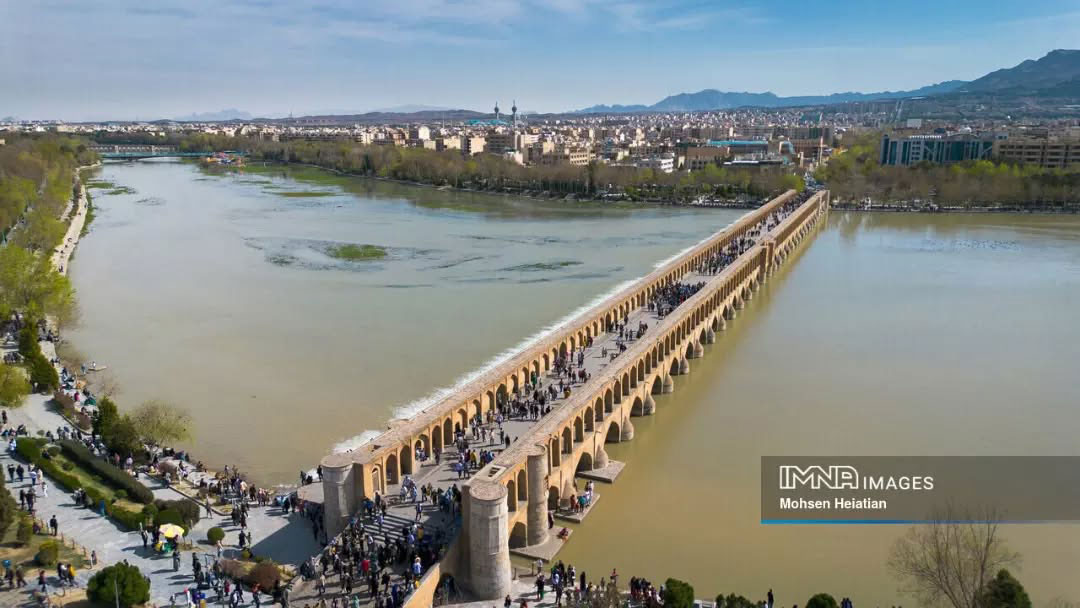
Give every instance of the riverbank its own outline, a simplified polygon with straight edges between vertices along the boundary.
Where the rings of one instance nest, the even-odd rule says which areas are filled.
[[[975,206],[949,205],[930,205],[923,203],[900,203],[884,204],[840,203],[834,202],[829,206],[833,210],[914,213],[990,213],[1075,215],[1080,213],[1080,205],[1053,206],[981,205]]]

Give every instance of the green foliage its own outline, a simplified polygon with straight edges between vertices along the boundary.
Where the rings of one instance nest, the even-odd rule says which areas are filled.
[[[167,524],[175,524],[185,529],[185,531],[189,529],[182,514],[176,510],[168,509],[164,509],[155,514],[153,522],[154,526],[157,527]]]
[[[2,537],[19,515],[19,509],[11,492],[7,491],[5,485],[4,475],[0,474],[0,537]]]
[[[118,409],[114,402],[108,397],[103,397],[98,403],[98,409],[93,421],[93,432],[98,435],[104,437],[108,434],[119,417]]]
[[[354,261],[380,259],[385,258],[387,254],[385,248],[373,245],[364,245],[346,244],[330,248],[329,255],[336,258]]]
[[[147,603],[150,596],[150,583],[135,566],[124,563],[118,563],[103,569],[92,577],[87,584],[87,597],[94,603],[105,606],[113,606],[117,604],[126,608]]]
[[[1030,598],[1021,583],[1005,569],[1001,569],[997,574],[984,588],[980,603],[980,608],[1031,608],[1032,604]]]
[[[21,311],[32,317],[44,315],[53,315],[63,318],[70,316],[74,303],[74,292],[66,276],[60,274],[53,268],[47,255],[38,255],[19,246],[0,247],[0,313],[5,319],[14,311]],[[36,329],[30,328],[36,333]]]
[[[51,391],[56,390],[59,386],[59,376],[53,364],[42,354],[38,353],[37,355],[29,359],[28,363],[30,370],[30,382],[38,389],[44,391]]]
[[[81,443],[72,440],[61,440],[57,442],[66,457],[102,478],[107,484],[117,490],[125,493],[124,497],[130,496],[135,500],[144,504],[151,504],[154,500],[152,491],[122,469],[113,465],[94,455]]]
[[[834,598],[830,594],[824,593],[820,593],[811,597],[806,603],[805,608],[838,608],[838,604]]]
[[[720,593],[716,598],[716,602],[717,608],[757,608],[756,604],[743,596],[732,593],[725,597]]]
[[[174,405],[158,400],[150,400],[142,403],[131,413],[131,420],[138,431],[139,439],[146,444],[158,446],[190,439],[190,417],[188,413]]]
[[[207,532],[207,539],[211,544],[215,544],[225,539],[226,532],[221,528],[216,526],[211,528]]]
[[[691,585],[683,581],[669,577],[664,584],[664,589],[663,600],[665,608],[692,608],[694,603],[694,590]]]
[[[24,547],[30,543],[33,533],[33,525],[32,520],[28,517],[22,517],[19,521],[16,533],[16,542],[19,546]]]
[[[49,540],[42,543],[39,547],[39,549],[35,556],[35,562],[38,566],[47,567],[51,567],[57,564],[59,556],[59,543],[53,540]]]
[[[177,522],[173,521],[167,523],[176,523],[188,530],[193,529],[200,519],[201,509],[199,505],[193,501],[188,499],[180,499],[176,500],[158,500],[154,502],[159,511],[158,515],[167,512],[174,512],[180,515],[181,521]]]
[[[30,393],[31,387],[26,374],[21,367],[14,365],[0,364],[0,406],[7,407],[16,407],[21,406],[24,398]]]

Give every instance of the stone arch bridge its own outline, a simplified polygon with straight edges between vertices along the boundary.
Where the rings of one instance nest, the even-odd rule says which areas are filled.
[[[654,395],[674,391],[677,376],[689,372],[691,360],[704,355],[704,344],[712,343],[770,275],[819,224],[828,212],[829,193],[823,190],[806,197],[789,190],[577,317],[559,329],[408,420],[393,421],[387,431],[355,451],[331,454],[322,460],[326,533],[336,535],[365,499],[393,490],[404,475],[415,475],[420,468],[413,458],[418,447],[428,451],[451,447],[456,431],[468,429],[470,420],[482,418],[535,378],[547,375],[558,358],[607,337],[614,323],[642,318],[657,290],[679,283],[704,285],[667,315],[653,320],[645,334],[612,359],[600,358],[588,381],[573,387],[568,396],[552,404],[552,411],[535,423],[508,448],[468,480],[463,491],[463,524],[452,563],[442,563],[442,572],[451,571],[479,599],[500,599],[509,592],[511,583],[510,548],[545,543],[548,539],[548,513],[571,495],[575,474],[607,465],[606,443],[630,440],[635,436],[632,418],[656,413]],[[754,242],[715,275],[702,272],[715,255],[743,239]],[[771,223],[782,211],[786,214],[779,223]]]

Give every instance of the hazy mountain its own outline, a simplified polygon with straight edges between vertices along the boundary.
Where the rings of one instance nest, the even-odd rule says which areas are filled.
[[[185,116],[175,118],[176,121],[189,122],[211,122],[233,120],[248,120],[254,117],[250,113],[233,108],[234,109],[224,109],[217,112],[195,113]]]
[[[404,114],[420,112],[441,112],[454,110],[457,108],[439,106],[435,106],[419,104],[406,104],[397,106],[384,108],[373,109],[369,112],[388,113],[397,113]]]
[[[1030,91],[1053,88],[1080,78],[1080,50],[1071,50],[1057,49],[1037,60],[1025,60],[1014,67],[997,70],[971,82],[962,87],[963,92],[992,92],[1013,89],[1024,89]]]
[[[714,89],[708,89],[693,93],[682,93],[670,96],[652,105],[599,105],[579,110],[580,113],[609,113],[655,111],[696,111],[726,109],[749,106],[773,108],[838,103],[935,95],[955,91],[965,84],[965,81],[954,80],[931,85],[908,91],[889,91],[870,93],[846,92],[827,95],[780,97],[771,92],[760,93],[742,92],[727,92]]]

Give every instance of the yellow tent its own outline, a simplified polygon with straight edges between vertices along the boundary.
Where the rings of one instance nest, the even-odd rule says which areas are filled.
[[[172,538],[182,536],[184,535],[185,531],[182,527],[174,524],[164,524],[159,527],[159,532],[166,538]]]

